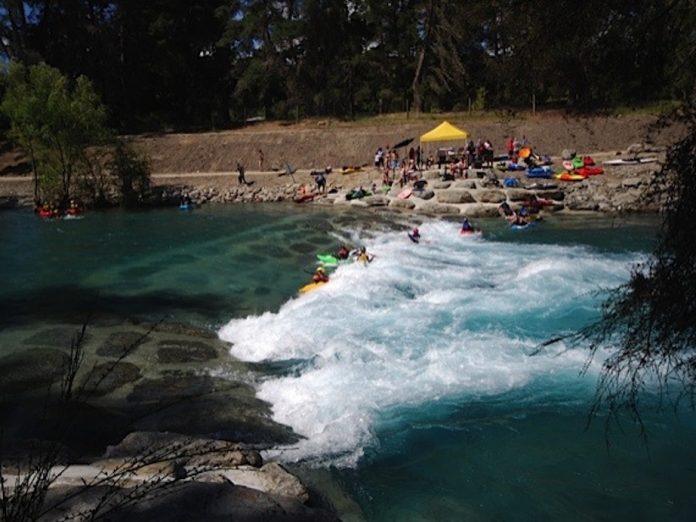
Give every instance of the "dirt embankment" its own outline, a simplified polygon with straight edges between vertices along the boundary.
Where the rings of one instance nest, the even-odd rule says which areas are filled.
[[[248,180],[254,181],[257,186],[276,186],[287,182],[287,177],[278,177],[274,172],[284,171],[287,163],[299,170],[297,182],[312,182],[306,173],[313,168],[371,165],[376,147],[386,147],[408,138],[414,138],[413,146],[417,145],[419,136],[433,128],[445,119],[469,132],[471,139],[490,139],[498,153],[504,153],[506,140],[511,136],[526,137],[538,153],[559,156],[563,149],[574,149],[580,154],[592,154],[599,160],[617,157],[632,145],[638,143],[648,144],[650,148],[658,150],[674,141],[678,132],[677,128],[651,134],[650,126],[655,120],[654,116],[639,114],[605,117],[570,118],[560,114],[546,114],[515,120],[501,118],[469,119],[464,115],[446,115],[441,119],[427,119],[390,121],[386,119],[372,123],[343,123],[331,121],[305,122],[287,125],[274,123],[264,123],[242,129],[214,132],[179,134],[155,134],[132,136],[133,142],[150,157],[154,184],[185,184],[189,186],[229,185],[236,183],[235,170],[238,161],[246,167]],[[31,172],[25,157],[7,144],[0,149],[0,197],[19,196],[25,198],[31,194]],[[351,177],[350,182],[355,184],[370,183],[380,177],[372,168]],[[430,144],[423,147],[426,154],[444,144]],[[263,150],[264,164],[259,164],[259,150]],[[464,142],[451,142],[444,145],[461,146]]]
[[[346,124],[327,122],[303,123],[283,126],[271,123],[230,131],[189,134],[152,135],[135,137],[136,143],[149,153],[154,173],[232,172],[238,160],[250,171],[284,168],[285,161],[300,169],[349,166],[371,164],[377,147],[386,147],[408,138],[414,138],[414,147],[418,142],[418,137],[439,124],[441,120],[429,120],[412,123]],[[521,120],[468,120],[464,116],[450,118],[450,122],[468,131],[472,139],[490,139],[497,151],[504,153],[505,143],[510,136],[526,137],[537,152],[557,156],[564,149],[576,150],[581,154],[604,152],[615,154],[635,143],[647,143],[659,147],[669,144],[674,140],[674,132],[666,131],[659,134],[650,134],[649,126],[656,118],[648,115],[636,115],[616,117],[567,118],[561,115],[545,115]],[[260,168],[258,158],[259,149],[264,153],[264,166]],[[430,144],[424,149],[434,151],[438,144]],[[462,143],[451,142],[446,144],[457,146]]]

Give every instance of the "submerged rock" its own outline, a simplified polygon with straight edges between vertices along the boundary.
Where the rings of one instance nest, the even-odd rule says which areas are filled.
[[[145,334],[133,331],[113,332],[107,339],[96,351],[97,354],[102,356],[119,358],[123,356],[128,352],[132,352],[145,341]]]
[[[23,344],[28,345],[35,345],[56,348],[70,348],[71,344],[79,333],[79,330],[65,327],[55,327],[41,330],[23,341]]]
[[[108,394],[126,385],[139,379],[141,375],[140,370],[136,365],[126,362],[118,362],[116,363],[105,363],[95,366],[90,372],[82,385],[85,390],[95,396],[100,396]]]
[[[158,343],[160,347],[157,352],[157,358],[158,362],[167,364],[191,362],[203,362],[215,359],[219,356],[218,351],[211,345],[196,341],[178,340],[163,340]]]
[[[270,405],[255,397],[254,388],[247,384],[213,377],[187,374],[166,375],[159,379],[146,379],[137,384],[133,392],[127,398],[137,419],[134,423],[135,429],[146,431],[165,431],[190,435],[202,434],[213,438],[261,444],[288,444],[299,440],[289,427],[281,425],[270,419]]]
[[[68,362],[68,356],[64,351],[45,348],[34,348],[13,353],[0,358],[0,374],[2,378],[0,382],[0,393],[9,394],[27,392],[33,394],[46,393],[47,386],[59,381]]]

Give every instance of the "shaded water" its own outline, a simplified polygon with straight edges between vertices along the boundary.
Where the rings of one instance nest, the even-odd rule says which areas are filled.
[[[273,405],[274,418],[293,427],[305,440],[270,453],[270,457],[328,469],[357,500],[369,520],[524,520],[537,519],[688,520],[696,514],[696,503],[689,487],[696,478],[693,414],[653,414],[646,397],[647,449],[631,426],[611,434],[612,448],[607,452],[601,419],[584,430],[600,359],[581,375],[588,353],[581,347],[555,345],[537,350],[543,340],[578,328],[595,318],[605,290],[627,279],[632,264],[646,258],[656,229],[654,220],[553,219],[527,231],[511,231],[497,221],[480,221],[486,233],[482,241],[457,236],[455,223],[426,220],[421,227],[424,241],[416,246],[379,216],[273,205],[202,208],[190,213],[175,210],[87,215],[83,220],[44,222],[27,213],[5,213],[0,219],[0,274],[3,278],[1,350],[36,326],[66,321],[79,322],[90,310],[117,316],[168,317],[218,330],[222,338],[233,343],[232,355],[261,363],[270,374],[258,384],[258,394]],[[364,243],[377,257],[368,268],[354,263],[338,267],[329,285],[297,299],[295,290],[308,281],[316,253],[331,251],[342,240]]]

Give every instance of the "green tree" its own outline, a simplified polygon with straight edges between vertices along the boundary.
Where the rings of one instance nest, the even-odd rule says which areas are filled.
[[[82,76],[71,82],[56,69],[44,64],[28,67],[13,63],[9,72],[5,96],[0,107],[10,121],[10,135],[30,157],[35,177],[35,195],[44,199],[58,199],[64,203],[70,198],[75,178],[86,172],[89,161],[88,147],[105,143],[111,134],[105,125],[106,110],[95,93],[90,82]]]
[[[130,207],[138,206],[148,194],[150,187],[150,166],[148,158],[134,150],[132,147],[122,140],[118,140],[114,149],[112,159],[108,162],[107,167],[110,171],[120,192],[120,201],[123,206]]]

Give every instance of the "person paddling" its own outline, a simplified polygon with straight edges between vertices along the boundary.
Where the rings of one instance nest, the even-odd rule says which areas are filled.
[[[366,247],[362,246],[357,255],[357,261],[361,262],[366,265],[371,262],[374,258],[374,255],[372,255],[366,252]]]

